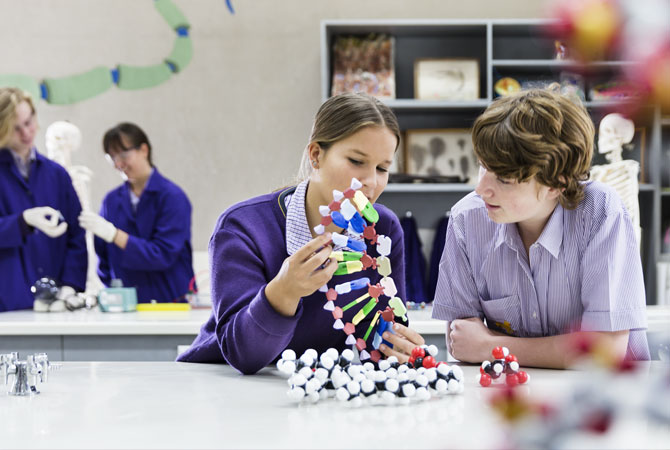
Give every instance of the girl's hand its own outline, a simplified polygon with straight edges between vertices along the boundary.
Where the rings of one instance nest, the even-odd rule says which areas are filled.
[[[392,349],[384,344],[380,345],[379,350],[388,357],[391,356],[396,356],[400,363],[407,362],[414,348],[425,344],[423,337],[418,333],[412,329],[398,323],[393,324],[393,334],[386,330],[381,337],[393,345]]]
[[[324,233],[306,244],[295,253],[284,260],[279,272],[268,284],[265,289],[266,297],[273,307],[281,314],[287,316],[294,316],[301,298],[310,295],[330,280],[338,266],[337,261],[329,257],[332,251],[331,233]]]

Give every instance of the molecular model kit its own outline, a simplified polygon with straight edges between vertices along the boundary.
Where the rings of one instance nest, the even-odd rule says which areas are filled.
[[[362,184],[354,177],[349,188],[343,192],[333,190],[334,200],[328,205],[318,207],[322,217],[320,224],[313,229],[320,236],[331,223],[347,231],[347,236],[333,231],[332,240],[337,247],[346,247],[354,251],[335,251],[330,255],[338,261],[338,267],[334,275],[350,274],[371,268],[383,276],[379,283],[372,285],[369,278],[363,277],[336,285],[330,288],[326,285],[319,289],[327,297],[323,308],[332,313],[334,321],[333,328],[341,330],[347,335],[346,344],[356,346],[361,361],[371,360],[376,363],[381,360],[381,353],[377,350],[383,341],[382,336],[385,330],[392,332],[393,317],[400,317],[406,321],[406,307],[402,300],[396,296],[397,290],[394,280],[390,277],[392,270],[390,257],[392,246],[391,237],[376,233],[375,226],[380,216],[370,201],[360,190]],[[345,305],[336,307],[335,303],[339,295],[359,290],[363,291],[362,295]],[[374,315],[362,338],[353,336],[358,325],[374,311]],[[350,322],[343,323],[343,312],[362,304]],[[383,310],[377,308],[381,295],[389,297],[388,306]],[[375,247],[379,256],[373,257],[367,253],[367,242]]]
[[[438,352],[436,345],[416,347],[412,353],[413,362],[400,364],[394,356],[376,362],[368,361],[362,364],[353,362],[355,355],[351,349],[346,349],[340,353],[333,347],[320,355],[313,349],[308,349],[298,359],[295,352],[290,349],[285,350],[277,363],[278,370],[288,377],[289,390],[286,395],[294,402],[316,403],[322,400],[334,397],[347,406],[408,404],[413,401],[425,401],[434,396],[463,393],[464,387],[464,379],[462,369],[458,366],[450,366],[434,359]]]
[[[493,361],[483,361],[480,368],[480,373],[477,380],[480,385],[486,387],[491,385],[494,380],[501,379],[501,375],[505,373],[505,381],[506,385],[512,387],[521,384],[525,384],[530,380],[530,376],[525,371],[521,370],[516,356],[510,353],[508,347],[495,347],[492,351]]]

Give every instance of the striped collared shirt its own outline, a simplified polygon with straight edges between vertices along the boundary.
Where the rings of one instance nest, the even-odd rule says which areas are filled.
[[[519,337],[550,336],[578,330],[591,331],[609,331],[630,330],[627,356],[636,359],[650,359],[646,335],[646,302],[640,253],[630,218],[617,194],[610,188],[600,183],[585,183],[585,197],[575,210],[567,210],[558,205],[549,219],[540,237],[529,249],[528,256],[515,224],[497,224],[489,218],[483,200],[473,192],[453,206],[441,262],[433,313],[434,318],[450,321],[458,318],[477,317],[485,319],[489,327]]]
[[[308,179],[298,184],[293,194],[286,199],[287,204],[286,223],[286,246],[288,255],[292,255],[312,239],[312,235],[307,221],[305,209],[305,198],[309,181]],[[356,240],[362,241],[363,237],[350,230],[345,230],[340,233]],[[334,250],[350,249],[346,247],[335,246]]]
[[[31,163],[36,160],[36,151],[33,146],[30,151],[28,159],[24,163],[24,161],[19,155],[14,152],[10,150],[11,154],[16,164],[17,168],[24,179],[29,179],[30,167]]]

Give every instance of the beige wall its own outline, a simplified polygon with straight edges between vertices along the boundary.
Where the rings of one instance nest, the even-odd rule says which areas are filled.
[[[294,174],[311,126],[311,119],[320,102],[320,20],[325,19],[413,18],[514,18],[541,17],[544,3],[531,1],[363,0],[232,0],[237,14],[228,13],[224,0],[174,0],[190,22],[195,55],[187,69],[159,87],[138,91],[122,91],[114,87],[98,97],[70,106],[53,106],[37,101],[41,131],[36,144],[44,150],[44,129],[55,120],[70,120],[81,128],[84,135],[83,152],[74,156],[74,163],[88,166],[97,174],[91,192],[96,209],[105,193],[121,180],[103,158],[100,143],[104,131],[120,121],[134,121],[147,130],[155,151],[154,160],[160,171],[187,191],[193,205],[193,241],[195,250],[205,250],[218,214],[235,202],[266,192],[289,181]],[[2,57],[0,73],[20,73],[40,78],[72,75],[102,64],[110,68],[119,63],[146,65],[160,62],[171,50],[175,34],[156,11],[151,0],[0,0]]]

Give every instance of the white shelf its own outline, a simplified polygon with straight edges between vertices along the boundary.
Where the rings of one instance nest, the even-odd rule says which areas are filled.
[[[584,105],[588,108],[608,108],[635,103],[637,101],[634,99],[624,99],[622,100],[598,100],[592,101],[594,100],[584,102]]]
[[[420,193],[447,192],[468,193],[474,190],[476,186],[462,183],[389,183],[383,193]],[[653,184],[645,183],[639,185],[639,192],[652,192],[656,189]],[[666,196],[670,196],[670,191],[662,191],[661,195]]]
[[[586,64],[573,60],[564,60],[548,59],[532,60],[516,59],[512,60],[500,59],[493,59],[491,62],[494,67],[564,67],[568,68],[575,67],[582,67]],[[587,64],[591,68],[615,68],[633,66],[639,63],[633,61],[596,61]]]
[[[394,99],[392,100],[382,100],[385,104],[394,109],[399,110],[451,109],[484,109],[491,103],[485,99],[470,101],[450,101],[428,100],[406,99]]]
[[[475,189],[474,185],[459,183],[389,183],[383,193],[435,193],[444,192],[469,193]]]

